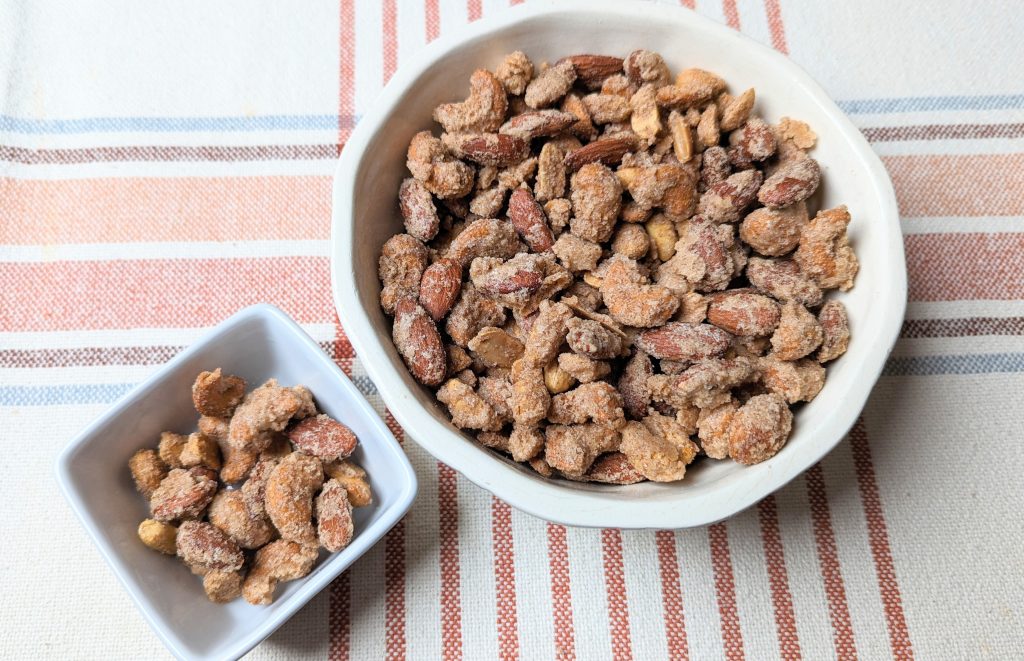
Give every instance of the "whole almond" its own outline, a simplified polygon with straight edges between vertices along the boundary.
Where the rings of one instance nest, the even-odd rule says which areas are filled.
[[[698,211],[706,220],[717,223],[726,223],[738,221],[741,216],[742,211],[753,202],[757,195],[763,176],[759,170],[751,169],[739,172],[730,176],[726,179],[713,185],[701,196],[698,207]]]
[[[599,162],[609,166],[619,163],[627,152],[636,149],[635,139],[628,136],[617,136],[599,139],[571,152],[566,156],[564,161],[567,168],[570,172],[574,172],[584,165],[590,163]]]
[[[712,294],[708,297],[709,301],[707,316],[708,321],[734,335],[743,336],[769,336],[779,323],[780,315],[779,305],[770,298],[749,290],[731,290]]]
[[[767,207],[780,208],[808,199],[819,187],[821,173],[817,161],[809,157],[794,160],[780,166],[778,170],[763,183],[757,195],[759,201]]]
[[[549,250],[555,241],[549,226],[543,209],[537,202],[527,188],[517,188],[510,196],[508,206],[508,217],[520,236],[534,252],[543,252]]]
[[[623,72],[623,59],[611,56],[586,54],[580,54],[567,57],[560,60],[555,64],[559,64],[566,61],[571,62],[575,70],[577,79],[583,82],[588,88],[595,89],[600,87],[602,82],[610,76]]]
[[[635,419],[642,419],[647,413],[648,406],[650,402],[650,392],[647,382],[648,377],[653,376],[653,368],[652,363],[648,355],[642,351],[638,350],[626,365],[618,382],[618,388],[623,398],[623,408],[627,415]]]
[[[154,519],[163,522],[186,518],[198,518],[202,516],[217,490],[216,473],[204,467],[196,467],[189,469],[176,468],[171,470],[152,493],[150,499],[150,508]]]
[[[620,452],[611,452],[603,455],[594,461],[584,478],[588,481],[619,485],[634,484],[646,480],[645,476],[641,474],[629,462],[625,455]]]
[[[422,182],[413,178],[406,178],[399,189],[399,203],[405,226],[408,234],[421,241],[429,241],[435,237],[439,228],[439,218],[430,192]]]
[[[417,381],[428,386],[437,386],[443,381],[446,371],[447,358],[444,346],[435,323],[414,298],[403,298],[396,304],[393,331],[393,342]]]
[[[306,418],[300,421],[288,431],[288,438],[296,447],[325,461],[332,461],[349,456],[357,445],[357,438],[353,431],[345,425],[325,414]]]
[[[528,140],[533,138],[557,135],[572,126],[577,120],[577,116],[571,113],[553,109],[545,109],[522,113],[511,118],[500,127],[499,133],[516,136]]]
[[[179,526],[176,541],[177,553],[189,567],[218,571],[238,571],[244,563],[244,555],[237,545],[222,531],[210,523],[194,521],[185,521]]]
[[[738,169],[750,168],[754,162],[764,161],[775,153],[777,145],[775,134],[771,126],[759,118],[752,117],[744,125],[732,132],[729,136],[730,147],[728,151],[730,162]]]
[[[517,164],[529,156],[529,142],[521,137],[506,134],[482,133],[480,134],[443,134],[442,142],[457,156],[485,166],[505,167]]]
[[[644,331],[637,336],[633,344],[655,358],[685,361],[696,361],[721,355],[728,347],[732,338],[728,332],[709,324],[692,324],[684,322],[669,322],[663,326]]]
[[[798,265],[791,259],[776,260],[751,257],[746,270],[746,275],[751,285],[761,292],[771,296],[780,301],[793,300],[810,307],[818,306],[821,302],[823,295],[822,289],[806,275],[802,273]]]
[[[816,357],[818,361],[822,363],[834,360],[846,352],[849,343],[850,335],[849,323],[846,310],[842,303],[836,300],[829,300],[822,307],[818,315],[818,320],[823,332],[823,341]]]
[[[462,269],[460,263],[454,259],[448,258],[442,258],[430,266],[424,271],[419,290],[419,302],[435,322],[439,322],[448,314],[458,297],[461,287]]]

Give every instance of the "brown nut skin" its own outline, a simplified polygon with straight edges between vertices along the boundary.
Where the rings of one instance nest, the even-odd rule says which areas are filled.
[[[551,249],[554,242],[554,238],[548,225],[546,216],[543,209],[537,202],[528,189],[518,188],[512,192],[509,199],[508,210],[509,219],[519,235],[533,252],[543,252]]]
[[[739,289],[711,294],[708,298],[707,320],[711,323],[734,335],[759,337],[770,335],[779,324],[780,316],[779,305],[770,298],[747,289]]]
[[[440,224],[440,220],[430,192],[424,183],[414,178],[406,178],[399,188],[399,201],[405,227],[408,234],[421,241],[429,241],[437,235]]]
[[[623,71],[623,58],[604,55],[582,54],[563,58],[556,63],[568,62],[572,64],[578,81],[591,89],[599,88],[604,79]]]
[[[445,318],[455,304],[457,300],[462,287],[462,267],[457,261],[447,258],[443,258],[432,264],[424,271],[419,290],[419,300],[420,304],[435,322],[439,322]]]
[[[213,571],[238,571],[244,563],[244,555],[237,545],[223,532],[210,523],[195,521],[185,521],[179,527],[176,542],[177,554],[189,567]]]
[[[443,342],[434,322],[422,307],[412,297],[399,300],[395,308],[395,317],[392,334],[395,345],[415,379],[422,384],[429,386],[437,386],[443,381],[446,374],[447,358]]]
[[[759,291],[780,301],[793,300],[809,307],[815,307],[822,302],[823,292],[817,284],[803,273],[798,265],[791,259],[776,260],[751,257],[747,266],[746,275],[750,283]]]
[[[785,400],[777,393],[754,396],[735,412],[729,425],[728,433],[730,457],[739,463],[750,465],[762,462],[777,454],[788,438],[791,430],[793,417]]]
[[[823,331],[823,341],[816,357],[818,362],[822,363],[834,360],[846,352],[850,338],[850,331],[848,317],[845,308],[842,303],[836,300],[829,300],[822,307],[818,315],[818,321]]]
[[[305,576],[311,572],[318,556],[318,548],[314,545],[306,546],[283,539],[269,543],[257,552],[251,569],[243,582],[242,595],[248,603],[255,605],[267,605],[272,602],[275,589],[279,582],[295,580]]]
[[[298,452],[294,452],[282,460],[271,472],[266,482],[265,503],[266,513],[283,538],[305,545],[316,545],[316,536],[312,522],[313,504],[313,497],[323,484],[323,473],[321,461],[317,458]]]
[[[346,488],[338,480],[330,479],[325,483],[315,502],[315,510],[317,521],[317,533],[319,544],[329,552],[336,552],[345,548],[351,541],[354,531],[352,515],[352,506],[348,499]]]
[[[202,415],[207,415],[217,417],[229,417],[235,408],[241,401],[245,393],[246,381],[240,377],[231,375],[223,376],[220,367],[212,372],[204,371],[199,374],[192,387],[192,396],[196,410]]]
[[[353,431],[345,425],[325,414],[321,414],[300,421],[288,430],[288,438],[296,448],[319,458],[323,461],[331,461],[349,456],[356,447],[358,440]]]
[[[150,496],[150,507],[154,520],[168,522],[183,519],[194,519],[202,516],[217,490],[218,482],[209,476],[204,468],[198,467],[190,469],[172,469]]]
[[[684,322],[669,322],[663,326],[645,331],[639,334],[633,342],[637,347],[651,356],[660,359],[687,361],[695,361],[720,356],[729,347],[732,337],[728,332],[709,324],[692,324]]]
[[[137,490],[146,498],[150,498],[152,494],[159,486],[168,473],[168,467],[160,458],[155,450],[149,449],[142,449],[135,452],[129,460],[128,465]]]
[[[817,161],[809,157],[805,157],[782,164],[773,174],[764,181],[759,190],[757,196],[761,203],[770,208],[782,208],[808,199],[817,189],[820,183],[821,172]]]
[[[624,454],[620,452],[613,452],[602,455],[594,461],[584,478],[587,481],[609,484],[624,485],[634,484],[647,480],[644,476],[635,469]]]

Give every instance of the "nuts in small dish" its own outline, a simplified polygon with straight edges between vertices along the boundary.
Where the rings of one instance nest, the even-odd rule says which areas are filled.
[[[416,380],[434,390],[456,426],[473,433],[478,443],[529,465],[543,476],[612,484],[680,480],[695,458],[732,459],[745,465],[768,460],[784,446],[795,422],[791,408],[814,398],[825,384],[825,364],[844,354],[851,334],[843,303],[824,297],[829,290],[850,290],[859,267],[846,230],[852,218],[845,206],[816,210],[814,197],[824,173],[809,152],[818,138],[806,123],[785,117],[773,125],[757,114],[755,89],[730,91],[726,80],[709,71],[688,67],[674,77],[660,54],[639,49],[622,57],[592,54],[569,55],[552,64],[532,62],[524,52],[510,53],[492,72],[479,68],[472,74],[466,99],[439,105],[432,114],[443,130],[438,137],[426,130],[411,137],[407,178],[397,194],[406,232],[389,238],[380,255],[381,307],[394,318],[394,344]]]
[[[315,564],[321,547],[332,553],[349,545],[354,533],[352,508],[368,506],[373,500],[366,472],[349,458],[359,442],[350,428],[317,410],[310,391],[303,386],[283,387],[272,379],[246,394],[246,382],[238,376],[223,375],[220,369],[199,374],[193,387],[193,401],[200,416],[197,432],[184,436],[170,432],[161,433],[158,450],[140,449],[129,459],[129,469],[138,491],[148,500],[151,516],[139,524],[138,537],[149,548],[168,555],[178,555],[194,574],[202,575],[205,594],[214,603],[226,603],[240,596],[256,606],[270,604],[277,583],[307,576]]]

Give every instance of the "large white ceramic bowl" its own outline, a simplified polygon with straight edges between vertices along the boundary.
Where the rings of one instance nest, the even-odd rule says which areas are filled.
[[[257,305],[241,310],[177,356],[114,405],[65,448],[57,462],[58,482],[68,501],[112,569],[161,640],[178,659],[210,660],[237,659],[267,637],[378,541],[408,511],[417,490],[415,474],[399,444],[372,407],[339,368],[304,331],[275,306]],[[226,605],[208,602],[201,582],[182,562],[146,548],[137,538],[137,524],[149,515],[147,503],[136,491],[127,467],[128,458],[139,448],[154,447],[162,431],[194,432],[197,416],[191,399],[191,385],[199,371],[216,368],[244,377],[251,388],[275,377],[285,385],[303,384],[309,387],[320,409],[349,426],[360,440],[353,458],[367,470],[375,502],[354,511],[355,535],[350,545],[335,554],[322,553],[318,564],[307,577],[280,585],[270,606],[252,606],[240,598]]]
[[[395,76],[362,119],[343,150],[336,172],[333,194],[333,290],[339,314],[353,346],[395,417],[418,444],[477,484],[519,509],[546,519],[571,525],[634,528],[679,528],[707,524],[732,515],[778,489],[821,458],[839,442],[858,416],[898,335],[905,308],[906,284],[903,248],[894,193],[883,166],[861,134],[809,76],[782,55],[690,11],[661,5],[621,2],[540,2],[524,5],[474,23],[431,44]],[[415,383],[392,345],[390,320],[379,309],[378,254],[386,239],[403,229],[395,195],[402,179],[407,176],[405,151],[414,132],[438,128],[430,119],[437,103],[465,98],[470,74],[476,67],[494,68],[506,52],[522,49],[536,62],[584,52],[624,56],[637,47],[661,52],[673,71],[695,65],[721,74],[734,90],[757,88],[756,112],[771,122],[788,115],[809,122],[820,138],[814,154],[823,168],[823,186],[814,201],[823,208],[846,203],[854,217],[849,232],[862,265],[854,290],[839,297],[848,309],[853,337],[847,354],[829,366],[827,384],[815,400],[798,411],[791,440],[776,457],[750,468],[728,461],[700,461],[680,483],[610,486],[548,481],[482,447],[452,425],[431,392]]]

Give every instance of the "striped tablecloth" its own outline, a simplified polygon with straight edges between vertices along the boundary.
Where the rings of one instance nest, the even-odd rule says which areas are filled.
[[[417,658],[646,659],[1009,658],[1024,650],[1024,525],[1022,521],[1024,349],[1024,16],[1015,2],[913,4],[873,0],[843,3],[784,0],[684,0],[680,11],[696,10],[787,53],[821,82],[876,146],[897,185],[910,275],[910,305],[901,340],[860,422],[836,451],[780,492],[725,523],[677,533],[566,529],[516,512],[406,443],[422,485],[408,517],[378,546],[252,654],[254,658]],[[261,2],[64,2],[7,0],[0,13],[0,439],[0,657],[149,658],[166,654],[58,495],[52,474],[55,453],[104,408],[215,323],[249,303],[274,302],[296,318],[383,408],[341,329],[329,296],[330,174],[347,134],[398,65],[446,30],[504,8],[505,0]]]

